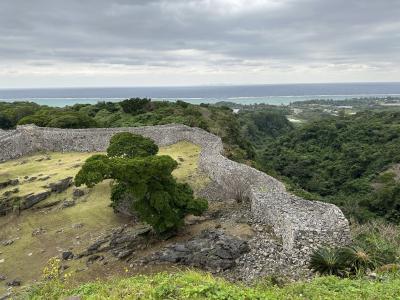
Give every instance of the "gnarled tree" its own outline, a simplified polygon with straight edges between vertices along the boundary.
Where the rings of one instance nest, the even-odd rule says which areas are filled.
[[[192,189],[186,184],[177,182],[171,173],[177,166],[177,162],[168,156],[156,156],[158,148],[151,139],[125,132],[114,135],[107,150],[107,155],[94,155],[87,160],[75,178],[75,184],[79,186],[85,183],[89,188],[106,179],[114,179],[111,195],[112,206],[117,207],[121,201],[130,201],[130,208],[139,215],[140,219],[148,223],[159,233],[174,231],[183,225],[185,215],[190,214],[199,215],[207,209],[208,205],[207,200],[195,198]]]

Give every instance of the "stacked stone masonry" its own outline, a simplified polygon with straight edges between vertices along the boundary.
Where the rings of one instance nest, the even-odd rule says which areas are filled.
[[[246,165],[234,162],[223,156],[223,145],[220,138],[201,129],[188,127],[184,125],[171,124],[167,125],[126,128],[80,129],[62,129],[37,127],[32,125],[18,126],[16,130],[0,131],[0,162],[9,160],[40,151],[57,151],[64,152],[75,151],[82,152],[105,151],[112,136],[119,132],[130,132],[143,135],[152,139],[160,146],[164,146],[174,144],[180,141],[188,141],[201,146],[199,166],[214,181],[214,190],[216,183],[220,188],[219,194],[221,198],[244,197],[251,200],[251,210],[255,221],[270,226],[276,235],[282,239],[285,250],[300,249],[305,246],[313,248],[319,245],[343,245],[348,243],[350,239],[348,222],[339,208],[334,205],[315,201],[308,201],[288,193],[281,182],[270,176]]]

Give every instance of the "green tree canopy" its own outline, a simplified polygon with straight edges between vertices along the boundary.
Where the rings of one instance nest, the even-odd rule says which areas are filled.
[[[373,188],[371,181],[382,172],[386,170],[392,165],[400,163],[400,112],[360,112],[355,115],[340,117],[331,117],[313,122],[297,128],[267,143],[260,163],[267,172],[271,172],[286,177],[293,186],[302,188],[317,197],[322,197],[326,200],[339,205],[347,215],[352,215],[363,221],[370,218],[372,213],[382,216],[389,220],[400,220],[399,207],[400,190],[395,182],[378,191]]]
[[[67,112],[59,115],[54,118],[50,119],[52,120],[47,124],[48,127],[63,128],[85,128],[96,127],[96,122],[92,119],[84,114],[71,112]]]
[[[131,98],[120,102],[120,104],[124,112],[129,114],[136,115],[148,111],[150,107],[151,100],[146,98],[140,99],[142,98]]]
[[[157,233],[162,233],[174,231],[183,225],[185,215],[190,214],[199,215],[208,208],[207,200],[194,198],[193,192],[189,185],[177,182],[171,173],[177,166],[177,162],[168,156],[156,156],[158,148],[152,141],[143,137],[127,133],[119,133],[111,139],[108,155],[95,155],[87,159],[75,178],[75,184],[79,186],[85,183],[89,188],[106,179],[114,179],[111,195],[112,207],[117,208],[122,201],[129,201],[131,210],[139,215],[140,219],[150,224]],[[120,143],[125,151],[116,151]],[[133,143],[136,147],[130,148],[128,143]]]
[[[71,110],[70,111],[66,111],[59,109],[43,108],[34,114],[25,116],[18,121],[18,125],[30,124],[34,124],[38,126],[46,127],[65,128],[88,128],[97,126],[96,121],[88,116],[82,113]]]
[[[110,144],[107,150],[108,157],[124,157],[129,158],[140,157],[144,157],[157,154],[158,150],[158,146],[150,139],[145,137],[127,132],[123,132],[114,135],[110,140]]]
[[[10,119],[5,115],[1,113],[0,114],[0,128],[3,129],[8,129],[12,127],[12,123]]]

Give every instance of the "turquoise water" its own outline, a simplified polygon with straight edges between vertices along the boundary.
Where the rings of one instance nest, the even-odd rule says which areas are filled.
[[[193,104],[208,103],[215,103],[221,101],[228,101],[243,104],[263,103],[277,105],[286,105],[292,102],[316,99],[326,99],[341,100],[354,98],[400,96],[400,83],[344,83],[339,84],[297,84],[263,85],[221,86],[170,87],[98,88],[20,89],[0,89],[0,101],[30,101],[45,105],[61,107],[78,103],[94,104],[100,101],[109,101],[114,102],[133,97],[147,97],[157,100],[175,101],[182,100]]]
[[[323,99],[327,100],[331,99],[336,100],[341,100],[355,98],[375,97],[382,98],[390,96],[396,96],[400,97],[400,95],[394,94],[367,95],[363,94],[361,95],[321,95],[299,96],[277,96],[255,97],[245,97],[213,98],[151,98],[156,101],[172,101],[181,100],[193,104],[209,103],[211,104],[223,101],[227,101],[245,105],[254,104],[259,104],[261,103],[275,105],[287,105],[293,102],[317,99]],[[95,104],[100,101],[113,102],[118,102],[128,98],[79,98],[29,98],[7,99],[0,99],[0,101],[8,102],[21,101],[27,101],[34,102],[41,105],[45,105],[57,107],[71,106],[75,104]]]

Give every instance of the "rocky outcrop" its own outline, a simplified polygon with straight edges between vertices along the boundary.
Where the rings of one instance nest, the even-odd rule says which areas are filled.
[[[83,196],[84,194],[85,196],[85,194],[84,190],[77,188],[76,187],[73,191],[73,197],[75,198],[79,198]]]
[[[51,191],[52,192],[60,193],[64,191],[68,188],[73,185],[73,177],[68,177],[66,178],[54,183],[50,183],[48,186],[48,187]]]
[[[19,204],[20,198],[18,197],[0,197],[0,216],[3,216],[13,211],[14,207],[14,206]]]
[[[2,194],[3,196],[7,198],[14,194],[15,194],[19,192],[19,188],[15,188],[11,190],[9,190],[7,191]]]
[[[27,209],[44,200],[51,195],[51,191],[44,191],[36,194],[31,194],[25,197],[23,201],[22,201],[20,205],[20,209]]]
[[[14,186],[19,184],[19,180],[17,179],[11,179],[1,182],[0,183],[0,189],[3,189],[9,186]]]
[[[65,200],[61,202],[60,208],[63,209],[64,209],[75,206],[76,203],[75,200]]]
[[[6,197],[0,198],[0,216],[5,215],[11,212],[16,209],[17,211],[27,209],[44,200],[48,197],[50,196],[51,192],[49,191],[45,191],[34,194],[29,194],[25,196]]]
[[[36,193],[32,193],[25,196],[14,196],[19,191],[18,187],[10,191],[6,191],[0,198],[0,216],[6,215],[14,210],[18,211],[28,209],[34,206],[40,202],[46,199],[53,193],[60,193],[64,191],[73,185],[73,177],[68,177],[43,187],[47,189],[43,191]],[[60,208],[65,208],[70,207],[75,205],[75,200],[64,200]],[[18,179],[6,181],[7,186],[14,185],[18,184]],[[53,206],[59,203],[60,201],[49,203],[42,207],[43,208]],[[32,177],[27,179],[27,181],[31,181],[31,179],[36,177]],[[76,195],[76,193],[72,195]]]
[[[216,273],[230,269],[236,265],[236,260],[245,253],[249,252],[250,249],[246,241],[230,235],[221,230],[210,230],[212,229],[204,231],[199,235],[183,243],[179,243],[171,245],[145,259],[145,262],[150,262],[154,263],[161,262],[175,263],[200,268]]]
[[[310,244],[314,247],[320,245],[340,245],[348,243],[350,239],[348,222],[339,208],[334,205],[315,201],[308,201],[295,196],[287,192],[283,184],[274,178],[248,166],[231,161],[223,156],[223,145],[220,138],[201,129],[180,125],[172,124],[168,125],[129,128],[83,129],[72,130],[66,129],[42,128],[34,126],[20,126],[0,137],[0,161],[4,161],[42,150],[67,152],[68,151],[105,151],[111,138],[115,133],[127,131],[151,138],[160,146],[170,145],[185,140],[201,146],[199,166],[213,180],[212,189],[204,193],[211,201],[217,197],[222,199],[241,198],[250,200],[253,218],[256,222],[272,227],[275,233],[282,239],[283,247],[287,251],[303,248],[311,249]]]
[[[115,257],[120,259],[124,259],[131,255],[140,248],[145,247],[146,236],[150,233],[152,227],[145,225],[137,227],[129,227],[125,226],[114,229],[111,233],[102,237],[97,240],[84,251],[76,256],[77,259],[87,256],[91,256],[97,253],[108,251],[112,253]]]

